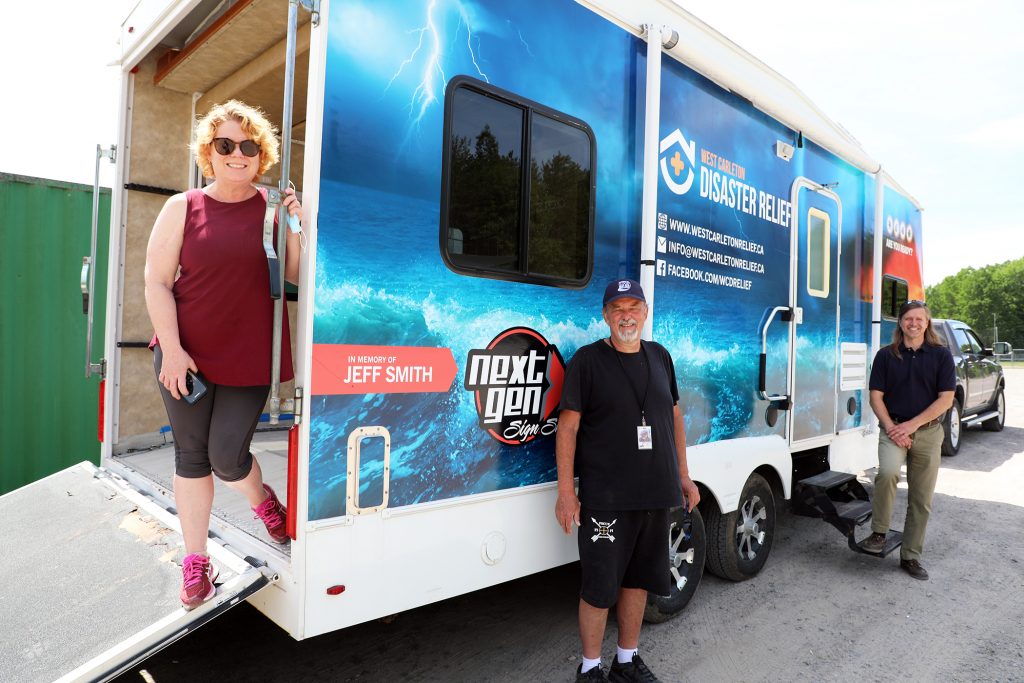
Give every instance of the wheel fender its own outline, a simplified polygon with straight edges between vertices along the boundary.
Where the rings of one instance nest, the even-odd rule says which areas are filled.
[[[742,438],[725,440],[687,447],[687,462],[692,478],[702,486],[702,490],[710,493],[714,500],[703,500],[701,504],[716,504],[724,514],[737,509],[742,490],[750,474],[764,465],[773,469],[782,485],[784,498],[789,500],[791,493],[791,481],[792,461],[786,441],[776,434],[770,436]]]

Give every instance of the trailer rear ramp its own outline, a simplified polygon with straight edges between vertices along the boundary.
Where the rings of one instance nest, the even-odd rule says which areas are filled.
[[[208,549],[220,572],[218,592],[208,603],[188,613],[178,602],[182,545],[176,516],[127,484],[124,480],[89,463],[82,463],[0,497],[0,531],[5,541],[5,551],[0,558],[0,576],[4,577],[0,598],[0,618],[4,625],[4,647],[0,649],[0,668],[6,681],[103,681],[111,679],[274,582],[278,578],[257,559],[242,556],[233,549],[210,538]]]

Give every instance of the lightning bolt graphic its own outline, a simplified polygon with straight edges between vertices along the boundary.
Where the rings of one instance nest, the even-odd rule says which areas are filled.
[[[426,14],[423,25],[409,31],[408,34],[416,34],[418,38],[416,46],[401,63],[384,88],[385,94],[408,67],[413,67],[422,61],[422,69],[418,85],[413,91],[408,104],[410,126],[406,136],[406,143],[413,130],[417,128],[432,104],[436,103],[447,84],[448,80],[443,64],[442,29],[435,20],[436,0],[430,0],[426,8]],[[456,3],[459,10],[459,22],[449,42],[448,51],[453,54],[462,26],[466,26],[466,48],[477,74],[487,83],[491,81],[480,65],[480,38],[474,36],[471,22],[465,7],[460,3]]]
[[[467,48],[474,66],[481,77],[488,83],[490,83],[488,76],[481,69],[472,45],[472,27],[464,7],[460,5],[461,15],[461,20],[465,21],[467,29]],[[478,37],[477,42],[477,52],[480,48],[480,42]]]

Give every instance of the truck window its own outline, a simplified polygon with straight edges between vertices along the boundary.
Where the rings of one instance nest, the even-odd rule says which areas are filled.
[[[985,344],[980,338],[974,330],[970,329],[965,329],[965,331],[974,348],[977,349],[973,352],[979,353],[985,348]]]
[[[981,349],[980,345],[975,342],[971,338],[963,328],[953,328],[953,333],[961,353],[964,354],[976,354],[980,353]]]
[[[582,287],[588,282],[592,268],[594,139],[591,130],[581,121],[463,76],[450,82],[446,95],[444,157],[440,243],[444,260],[452,269],[463,274],[559,286]]]
[[[884,275],[882,285],[882,302],[881,311],[884,319],[893,320],[897,320],[900,306],[908,300],[908,286],[906,281],[892,277],[888,275]]]

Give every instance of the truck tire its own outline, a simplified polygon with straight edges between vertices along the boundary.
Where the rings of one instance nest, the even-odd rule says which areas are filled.
[[[719,577],[735,581],[746,580],[756,575],[765,564],[772,546],[776,521],[776,511],[773,493],[767,481],[759,474],[753,472],[745,483],[737,510],[723,514],[713,502],[706,507],[705,524],[708,542],[706,566],[708,570]]]
[[[982,425],[985,430],[996,432],[1003,430],[1005,419],[1005,400],[1003,386],[998,389],[992,408],[998,412],[997,416],[984,421]]]
[[[706,548],[705,526],[699,510],[695,507],[688,516],[680,506],[670,511],[669,552],[669,567],[672,574],[672,587],[669,596],[656,596],[649,593],[644,615],[644,620],[650,623],[661,623],[672,617],[684,609],[698,589],[704,571]]]
[[[943,422],[944,438],[941,449],[942,456],[955,456],[958,452],[960,448],[962,424],[961,421],[961,409],[959,400],[955,399]]]

